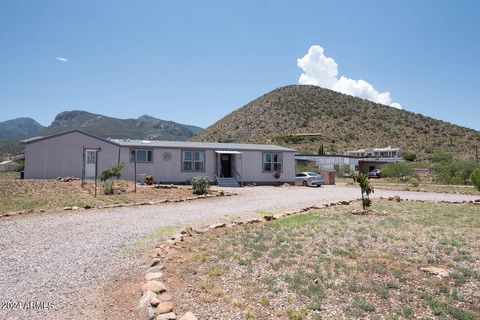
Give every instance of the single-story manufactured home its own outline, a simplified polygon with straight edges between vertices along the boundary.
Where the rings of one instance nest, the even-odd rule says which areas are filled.
[[[15,161],[11,160],[5,160],[7,161],[0,162],[0,172],[13,171],[15,171],[19,165],[19,163]]]
[[[50,179],[62,176],[68,176],[92,178],[99,175],[105,169],[121,163],[124,165],[122,179],[139,181],[144,176],[151,175],[156,183],[189,183],[194,176],[208,176],[211,181],[226,185],[231,184],[236,185],[244,183],[269,184],[279,183],[295,183],[295,150],[275,145],[172,141],[161,141],[118,139],[106,139],[78,130],[74,130],[43,137],[30,138],[22,141],[25,146],[25,179]],[[277,169],[282,174],[278,180],[273,176]]]

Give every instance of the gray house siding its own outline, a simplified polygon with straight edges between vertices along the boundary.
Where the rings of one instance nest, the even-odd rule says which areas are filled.
[[[119,147],[112,144],[75,131],[26,144],[25,153],[25,179],[53,179],[59,176],[68,176],[81,177],[83,164],[83,147],[95,149],[99,148],[103,149],[98,153],[98,170],[99,172],[118,163],[118,151]]]
[[[114,140],[110,141],[77,131],[73,131],[48,137],[26,140],[25,160],[25,179],[51,179],[61,176],[68,176],[81,177],[84,158],[82,153],[84,148],[94,149],[101,148],[97,155],[98,165],[98,173],[120,162],[124,164],[124,170],[121,178],[127,180],[135,180],[135,168],[134,163],[130,162],[130,150],[135,149],[145,149],[152,150],[152,162],[136,163],[137,180],[140,175],[152,175],[155,182],[170,183],[184,183],[199,175],[208,176],[211,181],[216,181],[218,170],[219,155],[216,151],[225,149],[223,145],[215,149],[211,144],[205,144],[205,148],[201,148],[204,144],[198,143],[192,145],[179,143],[180,147],[162,147],[148,144],[142,145],[122,145]],[[272,146],[265,146],[266,150],[260,150],[258,145],[254,145],[255,150],[245,150],[249,145],[238,145],[241,149],[235,149],[236,144],[230,144],[230,149],[240,152],[232,155],[233,166],[241,176],[241,180],[246,182],[272,184],[276,182],[272,172],[263,172],[263,153],[268,152],[282,153],[283,161],[283,170],[279,182],[293,183],[295,178],[295,150],[271,150]],[[204,151],[205,157],[204,170],[200,172],[182,170],[182,154],[183,150],[197,150]],[[167,151],[172,157],[167,161],[164,155]]]

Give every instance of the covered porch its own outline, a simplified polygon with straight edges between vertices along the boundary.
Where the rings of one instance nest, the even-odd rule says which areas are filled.
[[[215,173],[216,181],[219,186],[225,186],[234,187],[243,186],[242,172],[243,170],[242,152],[234,150],[215,150]]]

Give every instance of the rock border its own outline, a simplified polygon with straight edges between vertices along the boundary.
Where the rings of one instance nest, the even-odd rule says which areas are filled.
[[[99,206],[95,207],[88,205],[84,207],[78,207],[78,206],[58,208],[49,210],[53,212],[70,211],[86,210],[95,209],[106,209],[124,207],[132,207],[150,205],[155,205],[165,203],[170,203],[183,202],[202,199],[209,198],[238,195],[237,193],[222,191],[224,190],[212,190],[211,193],[178,199],[172,200],[168,199],[157,201],[149,201],[139,202],[120,204],[115,204]],[[28,209],[30,210],[16,211],[8,212],[0,214],[0,218],[8,217],[27,214],[36,213],[42,213],[48,211],[45,209]]]
[[[469,204],[480,205],[480,198],[475,200],[452,201],[444,200],[429,200],[413,199],[403,198],[403,200],[400,196],[396,195],[397,196],[389,197],[384,197],[382,196],[376,199],[391,201],[396,202],[407,201],[411,202],[428,203],[433,203],[452,204]]]
[[[169,252],[169,249],[182,242],[187,238],[199,236],[217,229],[226,228],[232,228],[241,225],[263,223],[283,218],[289,216],[304,213],[316,209],[320,209],[343,205],[349,205],[354,202],[358,202],[358,198],[354,200],[345,200],[318,205],[312,205],[299,209],[287,211],[281,213],[231,222],[219,222],[201,227],[185,227],[177,234],[172,235],[167,241],[157,246],[151,251],[150,255],[152,259],[147,266],[147,270],[144,276],[145,280],[142,285],[142,296],[138,303],[137,308],[139,315],[142,320],[172,320],[177,319],[177,315],[174,311],[174,302],[172,302],[172,298],[163,282],[159,281],[163,276],[163,265],[160,264],[162,259],[166,258]],[[198,318],[189,310],[178,319],[181,320],[197,320]]]

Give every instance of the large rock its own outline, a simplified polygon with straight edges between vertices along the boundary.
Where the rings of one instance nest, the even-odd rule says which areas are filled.
[[[156,313],[158,314],[162,314],[169,313],[173,311],[173,303],[171,302],[161,302],[156,308]]]
[[[157,296],[157,297],[160,302],[167,302],[172,300],[173,299],[171,295],[169,293],[165,292],[162,293]]]
[[[179,320],[198,320],[198,319],[193,313],[189,311],[190,312],[185,313]]]
[[[154,319],[155,315],[154,310],[151,306],[150,303],[152,299],[156,297],[156,294],[152,291],[145,291],[145,292],[142,297],[138,304],[137,309],[141,320],[142,319],[149,320]]]
[[[165,285],[161,282],[153,280],[146,283],[142,286],[142,291],[144,292],[151,291],[155,293],[161,293],[166,291],[167,289]]]
[[[161,272],[150,272],[145,275],[145,280],[149,281],[153,280],[157,280],[161,278],[163,275],[163,273]]]

